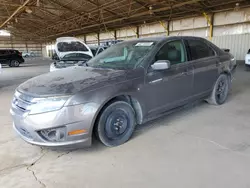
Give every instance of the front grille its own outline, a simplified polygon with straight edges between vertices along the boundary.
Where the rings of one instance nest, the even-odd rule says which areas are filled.
[[[20,110],[24,112],[28,111],[30,109],[29,107],[33,104],[35,104],[32,101],[34,98],[27,95],[25,95],[21,93],[16,91],[12,102],[12,106],[19,109]]]

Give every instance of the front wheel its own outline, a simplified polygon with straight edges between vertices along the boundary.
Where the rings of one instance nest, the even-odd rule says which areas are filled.
[[[96,128],[96,132],[97,136],[102,143],[107,146],[112,147],[117,146],[123,144],[129,140],[133,133],[135,128],[136,122],[134,109],[128,103],[121,101],[116,101],[118,102],[114,102],[105,108],[102,112],[99,118],[98,123]]]
[[[217,80],[215,84],[212,92],[209,98],[207,101],[209,104],[218,105],[224,104],[228,96],[230,85],[228,76],[225,74],[221,74]]]
[[[10,65],[10,67],[19,67],[20,64],[18,60],[11,60]]]

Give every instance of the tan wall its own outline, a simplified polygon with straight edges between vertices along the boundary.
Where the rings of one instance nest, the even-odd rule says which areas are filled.
[[[220,47],[228,48],[232,48],[232,52],[236,55],[237,59],[244,59],[243,53],[238,50],[243,50],[244,54],[249,45],[247,40],[240,40],[250,34],[250,8],[245,8],[238,11],[231,11],[216,13],[214,15],[214,19],[213,36],[212,41]],[[119,40],[128,40],[137,38],[137,30],[140,37],[147,37],[166,36],[167,34],[171,36],[197,36],[207,38],[209,38],[209,25],[207,19],[202,15],[197,17],[181,19],[168,22],[163,20],[160,22],[139,25],[137,29],[135,26],[121,28],[116,30],[116,38]],[[84,37],[86,39],[86,43],[91,45],[95,44],[96,46],[98,43],[98,33],[91,33],[84,36],[82,35],[77,37],[84,41]],[[111,40],[115,39],[115,31],[110,31],[106,32],[100,32],[99,37],[100,42],[107,40]],[[231,40],[228,42],[228,38],[241,41],[243,47],[244,45],[244,50],[234,45],[239,43]],[[166,29],[169,24],[169,32],[168,34]],[[209,19],[212,15],[208,15]],[[239,35],[234,37],[233,35]]]
[[[15,49],[20,51],[21,52],[32,52],[37,56],[42,56],[42,44],[37,42],[31,41],[24,41],[20,39],[16,39],[11,37],[0,37],[0,49]]]

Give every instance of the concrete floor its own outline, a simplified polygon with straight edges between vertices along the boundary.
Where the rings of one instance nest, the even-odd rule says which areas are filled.
[[[10,103],[14,90],[18,84],[31,77],[49,71],[49,62],[45,60],[34,60],[29,60],[25,66],[18,68],[4,68],[0,78],[0,118],[1,122],[0,143],[0,188],[37,188],[41,187],[80,188],[113,188],[121,187],[150,188],[154,187],[189,188],[250,188],[250,98],[250,72],[245,72],[241,66],[235,77],[232,91],[227,103],[221,106],[211,106],[205,103],[198,104],[192,107],[138,127],[133,137],[128,143],[116,148],[107,148],[95,141],[91,148],[72,151],[58,151],[41,148],[27,144],[14,134],[9,113]]]

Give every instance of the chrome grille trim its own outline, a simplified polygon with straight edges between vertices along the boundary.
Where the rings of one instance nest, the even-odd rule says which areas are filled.
[[[15,108],[16,108],[23,112],[27,112],[28,111],[30,106],[33,104],[36,104],[33,102],[32,101],[34,98],[30,96],[23,94],[17,91],[16,91],[14,95],[14,97],[12,103],[12,107]]]

